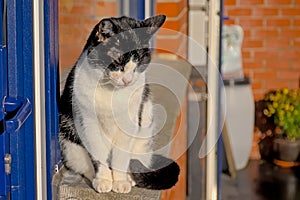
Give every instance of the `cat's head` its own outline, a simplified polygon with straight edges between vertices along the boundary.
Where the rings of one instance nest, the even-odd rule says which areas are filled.
[[[143,20],[137,20],[128,17],[112,18],[107,18],[103,19],[96,25],[89,38],[83,50],[87,52],[89,64],[94,67],[104,69],[104,79],[105,79],[115,86],[126,86],[132,84],[138,77],[140,73],[144,72],[151,59],[151,51],[149,47],[149,42],[154,33],[161,27],[164,22],[166,17],[163,15],[159,15]]]

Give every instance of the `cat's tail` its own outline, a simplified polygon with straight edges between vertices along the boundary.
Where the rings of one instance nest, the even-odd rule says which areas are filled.
[[[132,179],[136,184],[135,186],[137,187],[149,189],[158,190],[168,189],[175,185],[177,183],[180,170],[178,164],[174,161],[170,159],[160,155],[153,155],[152,159],[152,163],[153,163],[150,169],[144,166],[139,160],[133,159],[130,162],[130,168],[131,174],[130,174]]]

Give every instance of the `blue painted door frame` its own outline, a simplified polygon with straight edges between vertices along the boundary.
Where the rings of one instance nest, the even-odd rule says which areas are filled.
[[[58,37],[58,0],[44,0],[44,33],[45,69],[45,87],[46,95],[45,93],[46,100],[45,104],[46,118],[46,151],[47,173],[47,196],[49,200],[53,199],[52,198],[52,186],[51,188],[52,177],[56,170],[56,166],[60,167],[60,150],[58,142],[59,124],[58,106],[59,92],[59,68]]]
[[[10,0],[6,2],[6,6],[4,6],[4,0],[1,0],[0,7],[1,11],[0,22],[4,24],[0,28],[0,100],[1,100],[0,113],[0,199],[25,200],[36,199],[35,194],[36,183],[35,167],[34,128],[34,118],[31,106],[34,104],[33,65],[33,23],[32,0]],[[57,91],[58,83],[58,36],[58,7],[57,0],[44,0],[45,56],[45,66],[46,115],[46,148],[48,189],[47,191],[48,199],[51,199],[51,181],[55,164],[59,161],[58,134],[58,122],[57,101],[58,95]],[[4,157],[6,154],[11,155],[12,161],[10,174],[5,173]],[[4,21],[3,16],[7,17]]]

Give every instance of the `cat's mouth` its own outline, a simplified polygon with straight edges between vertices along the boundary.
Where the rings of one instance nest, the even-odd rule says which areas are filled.
[[[133,76],[131,79],[124,77],[117,80],[113,79],[110,80],[112,81],[110,81],[113,86],[117,88],[122,88],[127,87],[133,84],[134,84],[135,80],[134,82]]]
[[[111,72],[109,77],[111,81],[110,81],[112,85],[114,85],[116,87],[125,87],[129,86],[133,84],[135,79],[133,70],[129,72],[124,73],[120,72]]]
[[[100,79],[100,84],[104,86],[106,85],[110,85],[114,87],[114,88],[118,88],[118,89],[127,87],[133,85],[136,81],[137,78],[133,71],[132,73],[125,73],[127,74],[121,73],[109,73],[105,74],[105,76]]]

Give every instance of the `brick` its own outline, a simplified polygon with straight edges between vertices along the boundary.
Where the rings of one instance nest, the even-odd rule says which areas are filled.
[[[256,29],[255,31],[254,29],[253,37],[263,38],[268,37],[268,38],[273,37],[278,37],[279,33],[278,29],[272,29],[274,30],[266,29]]]
[[[283,70],[285,71],[280,70],[282,71],[278,71],[277,74],[277,78],[283,80],[296,80],[300,77],[300,73],[299,71]]]
[[[244,38],[250,38],[251,34],[251,30],[244,29]]]
[[[280,57],[284,59],[299,59],[300,57],[300,50],[296,51],[297,50],[288,50],[280,52]]]
[[[76,24],[76,25],[71,26],[71,25],[64,26],[60,27],[60,31],[66,35],[66,37],[75,36],[77,39],[78,40],[81,38],[86,38],[89,33],[84,31],[82,26]]]
[[[300,8],[283,8],[282,10],[282,14],[285,15],[287,15],[291,16],[300,15]]]
[[[278,81],[274,80],[272,81],[271,79],[270,81],[266,81],[266,85],[265,88],[268,92],[268,90],[272,90],[282,88],[284,87],[289,88],[290,85],[290,81],[286,80],[282,80]]]
[[[292,0],[266,0],[266,1],[268,5],[273,5],[271,6],[276,5],[287,5],[291,4]]]
[[[84,25],[82,25],[82,27],[84,30],[86,34],[86,37],[90,35],[88,35],[90,32],[99,21],[99,19],[92,19],[88,18],[90,19],[85,19],[84,21]]]
[[[268,48],[287,48],[291,47],[290,39],[289,38],[285,38],[279,39],[278,38],[274,40],[275,39],[268,39],[268,37],[265,41],[265,47]]]
[[[293,43],[295,48],[300,48],[300,40],[294,40]]]
[[[263,62],[261,61],[263,60],[248,61],[247,62],[245,58],[243,61],[243,68],[246,69],[262,69],[264,66]]]
[[[181,30],[177,31],[171,29],[163,28],[159,29],[159,32],[158,30],[157,35],[170,36],[175,36],[179,34],[179,32],[181,33],[185,31],[182,29],[186,29],[186,27],[181,27]]]
[[[253,74],[251,70],[247,69],[244,68],[243,72],[245,77],[249,77],[251,81],[252,79],[253,81]]]
[[[250,16],[252,14],[252,10],[249,8],[234,8],[232,9],[228,9],[227,13],[228,13],[229,16]]]
[[[74,2],[69,0],[60,0],[59,3],[59,11],[62,12],[70,12],[73,6],[74,6]]]
[[[156,13],[159,14],[163,13],[164,14],[168,17],[175,17],[179,15],[182,10],[186,7],[185,2],[186,1],[180,1],[176,2],[157,2],[156,7]]]
[[[270,26],[281,27],[286,26],[290,26],[291,22],[290,19],[267,19],[267,24],[265,25]]]
[[[281,34],[281,36],[285,37],[294,38],[300,37],[300,29],[282,29]]]
[[[94,0],[84,0],[80,2],[84,3],[82,4],[86,4],[90,5],[96,1]],[[117,0],[113,0],[115,1]],[[76,0],[76,2],[77,2],[77,1]]]
[[[246,18],[248,19],[242,18],[244,19],[240,19],[240,25],[243,27],[259,27],[263,26],[263,21],[262,19],[258,19]]]
[[[113,16],[117,16],[118,14],[118,2],[112,1],[114,2],[106,2],[100,1],[98,2],[97,2],[94,9],[95,9],[94,13],[97,17],[102,16],[109,17]]]
[[[269,79],[267,80],[272,80],[276,79],[277,75],[276,71],[272,70],[267,70],[265,71],[259,72],[255,72],[254,75],[254,80],[258,80],[262,79],[265,80]]]
[[[289,60],[285,59],[276,60],[272,59],[268,59],[270,60],[266,60],[266,68],[279,69],[289,69],[291,65]]]
[[[300,59],[298,59],[290,62],[292,62],[292,69],[296,70],[300,70]]]
[[[61,34],[59,39],[61,44],[66,45],[71,45],[75,43],[78,43],[79,39],[78,37],[71,35],[65,34]]]
[[[252,89],[257,90],[258,89],[262,89],[263,87],[263,85],[261,81],[252,81],[251,85]]]
[[[236,24],[235,20],[233,19],[230,19],[222,21],[224,22],[224,25],[231,25]]]
[[[254,100],[258,100],[263,99],[265,92],[260,90],[258,91],[260,92],[256,92],[256,89],[254,92]]]
[[[248,6],[253,5],[255,6],[264,4],[264,0],[240,0],[240,6],[246,5],[250,5]]]
[[[60,15],[59,18],[59,23],[60,27],[64,25],[72,25],[76,23],[78,23],[78,25],[81,21],[82,17],[79,15],[63,14],[65,15]]]
[[[161,39],[157,38],[156,41],[156,48],[161,51],[165,52],[176,53],[180,46],[182,41],[181,39]]]
[[[254,58],[259,59],[275,59],[279,57],[279,52],[275,51],[267,50],[265,51],[255,51],[254,54]]]
[[[88,13],[90,15],[93,11],[93,6],[88,6],[74,5],[72,8],[70,13],[77,15],[79,14],[77,13],[85,14],[83,13]]]
[[[278,9],[270,8],[253,8],[253,15],[256,16],[277,16],[279,12],[279,10]]]
[[[261,40],[255,39],[257,40],[253,39],[244,39],[243,43],[242,47],[243,45],[243,48],[259,48],[263,47],[263,41]]]
[[[245,51],[247,50],[243,49],[242,54],[242,58],[245,59],[252,57],[251,56],[251,52],[249,51]]]
[[[228,6],[229,5],[236,5],[236,0],[224,0],[224,5]]]
[[[294,26],[300,26],[300,19],[294,19]]]
[[[60,68],[63,69],[67,69],[73,67],[76,61],[75,56],[74,58],[67,54],[60,54],[60,58],[65,58],[61,60],[60,61]]]
[[[187,16],[186,14],[184,15],[178,20],[167,20],[162,27],[168,29],[174,30],[176,31],[180,31],[180,28],[181,30],[183,24],[186,23],[187,23]]]
[[[69,57],[73,57],[75,61],[77,59],[83,47],[81,44],[77,44],[75,45],[64,45],[64,47],[65,48],[61,49],[62,54],[65,55],[73,55]]]

